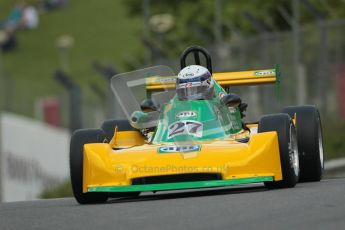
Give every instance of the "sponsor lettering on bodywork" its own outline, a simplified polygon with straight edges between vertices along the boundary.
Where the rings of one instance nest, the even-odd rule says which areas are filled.
[[[159,147],[158,150],[159,153],[170,153],[187,152],[193,152],[200,151],[201,147],[201,145],[182,145],[180,146],[167,146]]]
[[[275,74],[275,70],[268,70],[266,71],[258,71],[254,72],[255,77],[256,76],[260,76],[273,75]]]
[[[197,113],[193,111],[183,111],[178,113],[177,112],[176,117],[181,118],[193,117],[197,116]]]

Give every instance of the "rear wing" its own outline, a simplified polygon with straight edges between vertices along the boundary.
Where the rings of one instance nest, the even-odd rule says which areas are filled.
[[[247,71],[233,72],[213,73],[213,77],[217,82],[220,86],[224,87],[233,86],[247,85],[270,84],[275,84],[279,85],[280,81],[280,70],[279,65],[276,65],[274,69],[257,70]],[[151,77],[146,79],[146,86],[147,90],[152,91],[156,91],[167,89],[171,89],[175,88],[176,76],[165,76],[163,77]]]

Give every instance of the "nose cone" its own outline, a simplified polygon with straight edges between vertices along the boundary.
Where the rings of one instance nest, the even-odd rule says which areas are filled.
[[[84,185],[86,191],[88,186],[114,186],[131,185],[133,180],[137,178],[181,174],[200,174],[211,173],[221,175],[222,179],[231,179],[262,176],[271,176],[278,180],[282,178],[280,162],[278,141],[276,132],[268,132],[253,135],[247,144],[241,143],[234,141],[217,141],[200,143],[198,148],[188,150],[187,148],[183,149],[169,147],[175,145],[146,145],[120,150],[112,150],[108,144],[93,144],[85,145],[84,170]]]

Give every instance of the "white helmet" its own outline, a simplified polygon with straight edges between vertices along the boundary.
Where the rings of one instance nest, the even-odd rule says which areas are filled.
[[[209,100],[213,98],[214,94],[214,84],[211,73],[205,67],[197,65],[191,65],[186,67],[181,70],[177,77],[176,84],[176,89],[177,95],[179,100],[198,100],[202,99]]]

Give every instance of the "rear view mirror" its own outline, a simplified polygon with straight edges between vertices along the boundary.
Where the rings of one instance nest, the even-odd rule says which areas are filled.
[[[157,108],[152,99],[146,99],[142,101],[140,105],[142,111],[145,112],[149,112],[156,111],[157,109]]]

